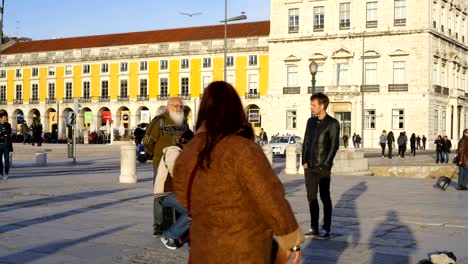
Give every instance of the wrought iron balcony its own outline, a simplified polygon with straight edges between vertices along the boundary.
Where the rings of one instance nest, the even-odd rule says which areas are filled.
[[[110,102],[110,97],[108,96],[100,96],[99,98],[99,102]]]
[[[158,96],[158,100],[167,100],[171,97],[170,96],[169,94],[161,94],[159,95]]]
[[[92,101],[90,97],[81,97],[79,100],[80,103],[90,103]]]
[[[47,100],[46,98],[46,103],[49,104],[55,104],[57,102],[56,98],[48,98]]]
[[[388,89],[389,92],[404,92],[408,91],[408,84],[389,84]]]
[[[361,88],[361,92],[380,92],[380,85],[362,85]]]
[[[149,96],[147,95],[139,95],[137,98],[138,101],[149,101]]]
[[[256,92],[248,92],[250,93],[246,93],[245,98],[248,99],[259,99],[260,97],[260,93]]]
[[[177,95],[183,100],[191,100],[191,94],[181,94]]]
[[[72,98],[64,98],[63,101],[63,103],[73,103],[74,99]]]
[[[23,104],[23,100],[21,97],[20,99],[16,99],[14,100],[14,104]]]
[[[35,98],[36,99],[31,99],[29,100],[29,104],[39,104],[39,99]]]
[[[300,87],[283,87],[283,94],[300,94]]]
[[[118,99],[119,102],[128,102],[129,100],[129,99],[128,95],[124,96],[119,96]]]
[[[324,93],[325,91],[325,87],[323,86],[316,86],[315,89],[315,93],[320,93],[318,92]],[[308,88],[308,94],[312,94],[312,88],[310,85]]]

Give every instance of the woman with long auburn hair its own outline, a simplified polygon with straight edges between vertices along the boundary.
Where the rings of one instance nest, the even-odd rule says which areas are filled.
[[[191,247],[190,254],[190,261],[195,264],[226,263],[286,263],[293,254],[293,263],[299,263],[301,256],[300,247],[304,240],[303,234],[298,226],[291,208],[285,197],[284,188],[261,149],[254,141],[254,132],[248,121],[240,99],[234,88],[226,82],[218,81],[210,84],[205,90],[200,107],[196,127],[197,133],[190,143],[186,145],[176,162],[174,173],[174,184],[177,198],[187,209],[192,219],[190,234]]]

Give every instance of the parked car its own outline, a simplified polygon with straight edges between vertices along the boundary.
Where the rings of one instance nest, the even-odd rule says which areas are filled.
[[[286,155],[286,149],[289,145],[296,144],[297,147],[300,142],[301,144],[301,138],[297,136],[281,136],[279,137],[273,138],[269,143],[272,148],[274,156],[275,155],[280,155],[283,157],[287,156]]]

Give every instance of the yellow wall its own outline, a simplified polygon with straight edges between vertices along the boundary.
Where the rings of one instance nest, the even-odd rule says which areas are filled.
[[[190,82],[190,91],[192,98],[199,97],[201,92],[201,68],[202,60],[200,59],[192,59],[190,63],[191,67]]]
[[[23,98],[24,102],[28,102],[32,95],[31,92],[32,89],[30,80],[31,76],[31,68],[23,68],[22,71],[23,81],[22,85],[23,89]]]
[[[7,100],[9,103],[13,103],[15,97],[15,93],[16,93],[14,80],[15,76],[15,70],[11,69],[9,70],[7,70]]]
[[[120,95],[120,91],[119,72],[119,63],[112,63],[109,65],[110,81],[109,86],[110,92],[109,90],[110,99],[112,99],[116,100],[119,95]]]
[[[269,66],[269,62],[268,55],[260,55],[259,58],[260,67],[259,78],[259,91],[261,96],[263,96],[267,95],[268,86]]]
[[[78,98],[82,97],[83,91],[82,93],[83,87],[83,85],[81,80],[82,70],[82,66],[80,65],[77,65],[73,66],[73,96],[74,98]]]
[[[129,73],[128,90],[129,98],[132,99],[136,99],[139,93],[139,82],[138,78],[139,64],[138,62],[133,62],[129,63]]]
[[[56,90],[56,94],[57,100],[62,101],[64,97],[65,92],[64,75],[64,68],[63,66],[59,66],[57,67],[56,68]]]
[[[219,58],[213,58],[213,81],[223,81],[224,79],[224,70],[223,57]]]
[[[47,79],[47,68],[43,67],[41,68],[39,68],[39,97],[40,101],[46,101],[46,99],[48,96],[48,87],[46,77]]]
[[[159,93],[159,73],[158,75],[159,69],[159,61],[150,61],[148,67],[149,76],[148,85],[148,90],[149,98],[157,98],[157,97]]]
[[[100,64],[92,64],[91,67],[91,96],[96,98],[100,96],[101,83],[100,82]]]
[[[170,63],[169,67],[170,71],[169,82],[170,96],[178,96],[180,92],[180,86],[179,73],[180,61],[178,60],[172,60],[168,63]]]
[[[235,58],[235,87],[240,97],[241,97],[245,96],[247,83],[247,74],[246,70],[247,66],[247,57],[245,56],[239,56]]]

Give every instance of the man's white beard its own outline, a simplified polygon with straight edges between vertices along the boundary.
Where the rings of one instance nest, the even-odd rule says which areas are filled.
[[[184,117],[184,112],[169,112],[170,117],[174,122],[175,123],[177,124],[175,125],[183,125],[185,116]]]

